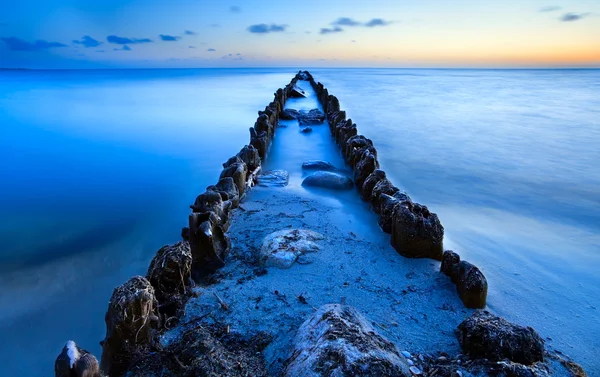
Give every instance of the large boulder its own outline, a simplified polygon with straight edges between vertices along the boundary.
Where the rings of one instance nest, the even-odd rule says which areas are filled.
[[[257,168],[261,166],[261,158],[258,151],[254,146],[250,145],[246,145],[238,152],[237,157],[239,157],[241,161],[245,163],[249,172],[253,172]],[[230,166],[228,165],[223,167]]]
[[[294,340],[295,346],[284,372],[285,377],[331,377],[335,376],[344,377],[356,376],[367,377],[411,377],[410,366],[404,356],[399,353],[394,344],[379,334],[365,317],[352,307],[335,304],[329,304],[321,307],[302,324]]]
[[[265,133],[266,133],[269,140],[273,137],[274,133],[274,127],[271,123],[267,114],[263,113],[257,118],[257,120],[254,126],[258,134]]]
[[[302,183],[302,186],[311,187],[315,187],[331,189],[338,190],[347,190],[353,188],[353,183],[351,179],[346,176],[342,174],[337,173],[328,171],[316,171],[305,178]]]
[[[230,242],[219,222],[219,218],[212,212],[206,212],[204,213],[192,213],[189,217],[189,241],[192,258],[192,278],[196,281],[203,276],[213,272],[225,266],[225,259],[229,253],[230,247]]]
[[[320,160],[311,160],[304,162],[302,165],[302,169],[305,170],[314,170],[329,171],[333,171],[337,170],[335,166],[332,164],[328,162]]]
[[[264,238],[260,251],[260,263],[266,267],[290,268],[299,257],[307,253],[319,251],[320,247],[315,241],[325,239],[322,235],[313,231],[298,229],[292,229],[290,230],[283,230],[272,233]]]
[[[358,188],[362,188],[364,183],[367,178],[374,170],[379,168],[379,164],[375,155],[370,152],[371,151],[366,150],[359,162],[356,164],[356,168],[354,170],[354,180]]]
[[[65,345],[56,360],[54,368],[55,372],[55,377],[100,377],[100,373],[98,361],[95,356],[87,351],[82,349],[73,341],[69,340]]]
[[[481,271],[477,267],[466,261],[461,261],[460,256],[456,253],[452,251],[445,251],[442,258],[441,272],[445,274],[451,278],[452,282],[456,285],[459,296],[467,308],[484,308],[486,304],[488,285],[487,280]]]
[[[443,241],[444,229],[436,214],[429,211],[427,207],[411,201],[404,201],[395,207],[395,211],[393,216],[391,244],[397,252],[406,257],[417,258],[430,258],[438,260],[442,260],[443,250]]]
[[[284,170],[271,170],[265,172],[257,177],[258,185],[264,187],[283,187],[288,185],[289,181],[289,173]]]
[[[135,276],[122,285],[116,288],[111,297],[105,317],[106,327],[106,338],[101,342],[103,349],[100,368],[106,375],[113,377],[120,377],[125,373],[133,356],[138,353],[143,353],[153,344],[156,330],[159,326],[158,305],[154,289],[146,278],[139,276]]]
[[[382,230],[386,233],[390,234],[391,233],[394,211],[395,213],[396,206],[400,204],[400,200],[392,196],[391,196],[382,193],[381,198],[380,211],[379,216],[378,223]]]
[[[192,257],[189,242],[185,241],[171,245],[163,246],[157,253],[150,263],[146,277],[154,288],[159,305],[159,312],[167,317],[173,317],[185,304],[187,295],[190,291],[192,286],[191,274],[192,262]]]
[[[323,123],[326,117],[324,113],[318,109],[313,109],[309,111],[300,110],[298,118],[299,124],[300,126],[317,125]]]
[[[520,326],[509,322],[486,311],[478,310],[460,324],[457,333],[458,340],[464,352],[473,358],[485,358],[495,361],[507,359],[517,363],[529,365],[539,361],[543,361],[544,355],[544,341],[533,328]]]

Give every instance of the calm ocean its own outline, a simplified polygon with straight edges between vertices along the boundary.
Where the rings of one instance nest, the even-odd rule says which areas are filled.
[[[0,288],[0,335],[9,341],[0,342],[0,375],[51,375],[55,358],[65,341],[71,338],[99,356],[107,303],[114,288],[136,274],[145,274],[150,259],[162,245],[177,241],[195,195],[217,180],[222,163],[246,144],[258,111],[271,101],[274,90],[289,82],[296,69],[200,69],[194,70],[18,71],[0,71]],[[488,307],[509,319],[535,328],[548,340],[548,344],[574,357],[592,375],[600,375],[600,200],[600,70],[501,70],[315,69],[310,72],[340,99],[342,107],[357,124],[361,133],[374,140],[382,167],[394,183],[438,214],[446,230],[446,248],[452,248],[482,269],[489,282]]]

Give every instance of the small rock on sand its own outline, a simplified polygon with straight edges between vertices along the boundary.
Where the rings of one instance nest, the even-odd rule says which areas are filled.
[[[328,162],[320,160],[311,160],[304,162],[302,165],[302,169],[305,170],[314,170],[329,171],[333,171],[337,170],[335,166],[332,164]]]
[[[318,171],[313,173],[306,177],[302,183],[302,186],[317,187],[338,190],[345,190],[352,189],[353,185],[353,181],[345,175],[327,171]]]
[[[258,181],[258,185],[264,187],[283,187],[288,185],[289,179],[289,172],[282,170],[271,170],[262,174],[257,177]]]
[[[312,127],[306,127],[300,130],[302,131],[299,132],[304,133],[309,133],[313,131]]]
[[[268,267],[276,267],[286,269],[291,267],[302,254],[319,251],[321,247],[313,241],[323,240],[324,236],[319,233],[308,230],[294,229],[290,230],[283,230],[272,233],[265,237],[262,244],[260,252],[260,263]]]

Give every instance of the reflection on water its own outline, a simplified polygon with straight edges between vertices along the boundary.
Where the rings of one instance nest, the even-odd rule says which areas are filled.
[[[0,375],[14,375],[26,369],[37,376],[50,372],[55,355],[69,337],[99,355],[98,341],[104,336],[103,314],[113,288],[135,274],[145,274],[150,259],[160,246],[177,240],[194,196],[217,179],[222,163],[246,144],[258,111],[271,101],[274,90],[288,82],[295,70],[203,70],[69,71],[0,72],[0,122],[2,126],[0,170],[0,241],[3,247],[0,253],[0,333],[13,342],[0,344]],[[554,340],[549,343],[574,356],[593,374],[600,372],[593,357],[600,348],[600,284],[596,273],[600,259],[600,109],[600,71],[404,70],[312,70],[336,97],[363,134],[375,141],[381,164],[395,184],[438,213],[446,229],[446,244],[482,268],[490,283],[488,305],[501,314],[533,327]],[[340,155],[320,147],[329,136],[326,128],[313,127],[313,134],[279,133],[280,141],[271,152],[267,167],[290,170],[290,188],[301,190],[302,172],[297,160],[308,152],[293,139],[299,136],[313,137],[315,156],[341,165]],[[39,355],[33,359],[18,350]]]

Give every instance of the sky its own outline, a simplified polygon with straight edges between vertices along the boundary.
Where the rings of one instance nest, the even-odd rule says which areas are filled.
[[[491,67],[600,67],[600,0],[506,0],[498,1],[460,0],[368,0],[315,0],[293,1],[240,0],[236,2],[197,0],[7,0],[0,3],[0,68],[65,68],[256,67]]]

